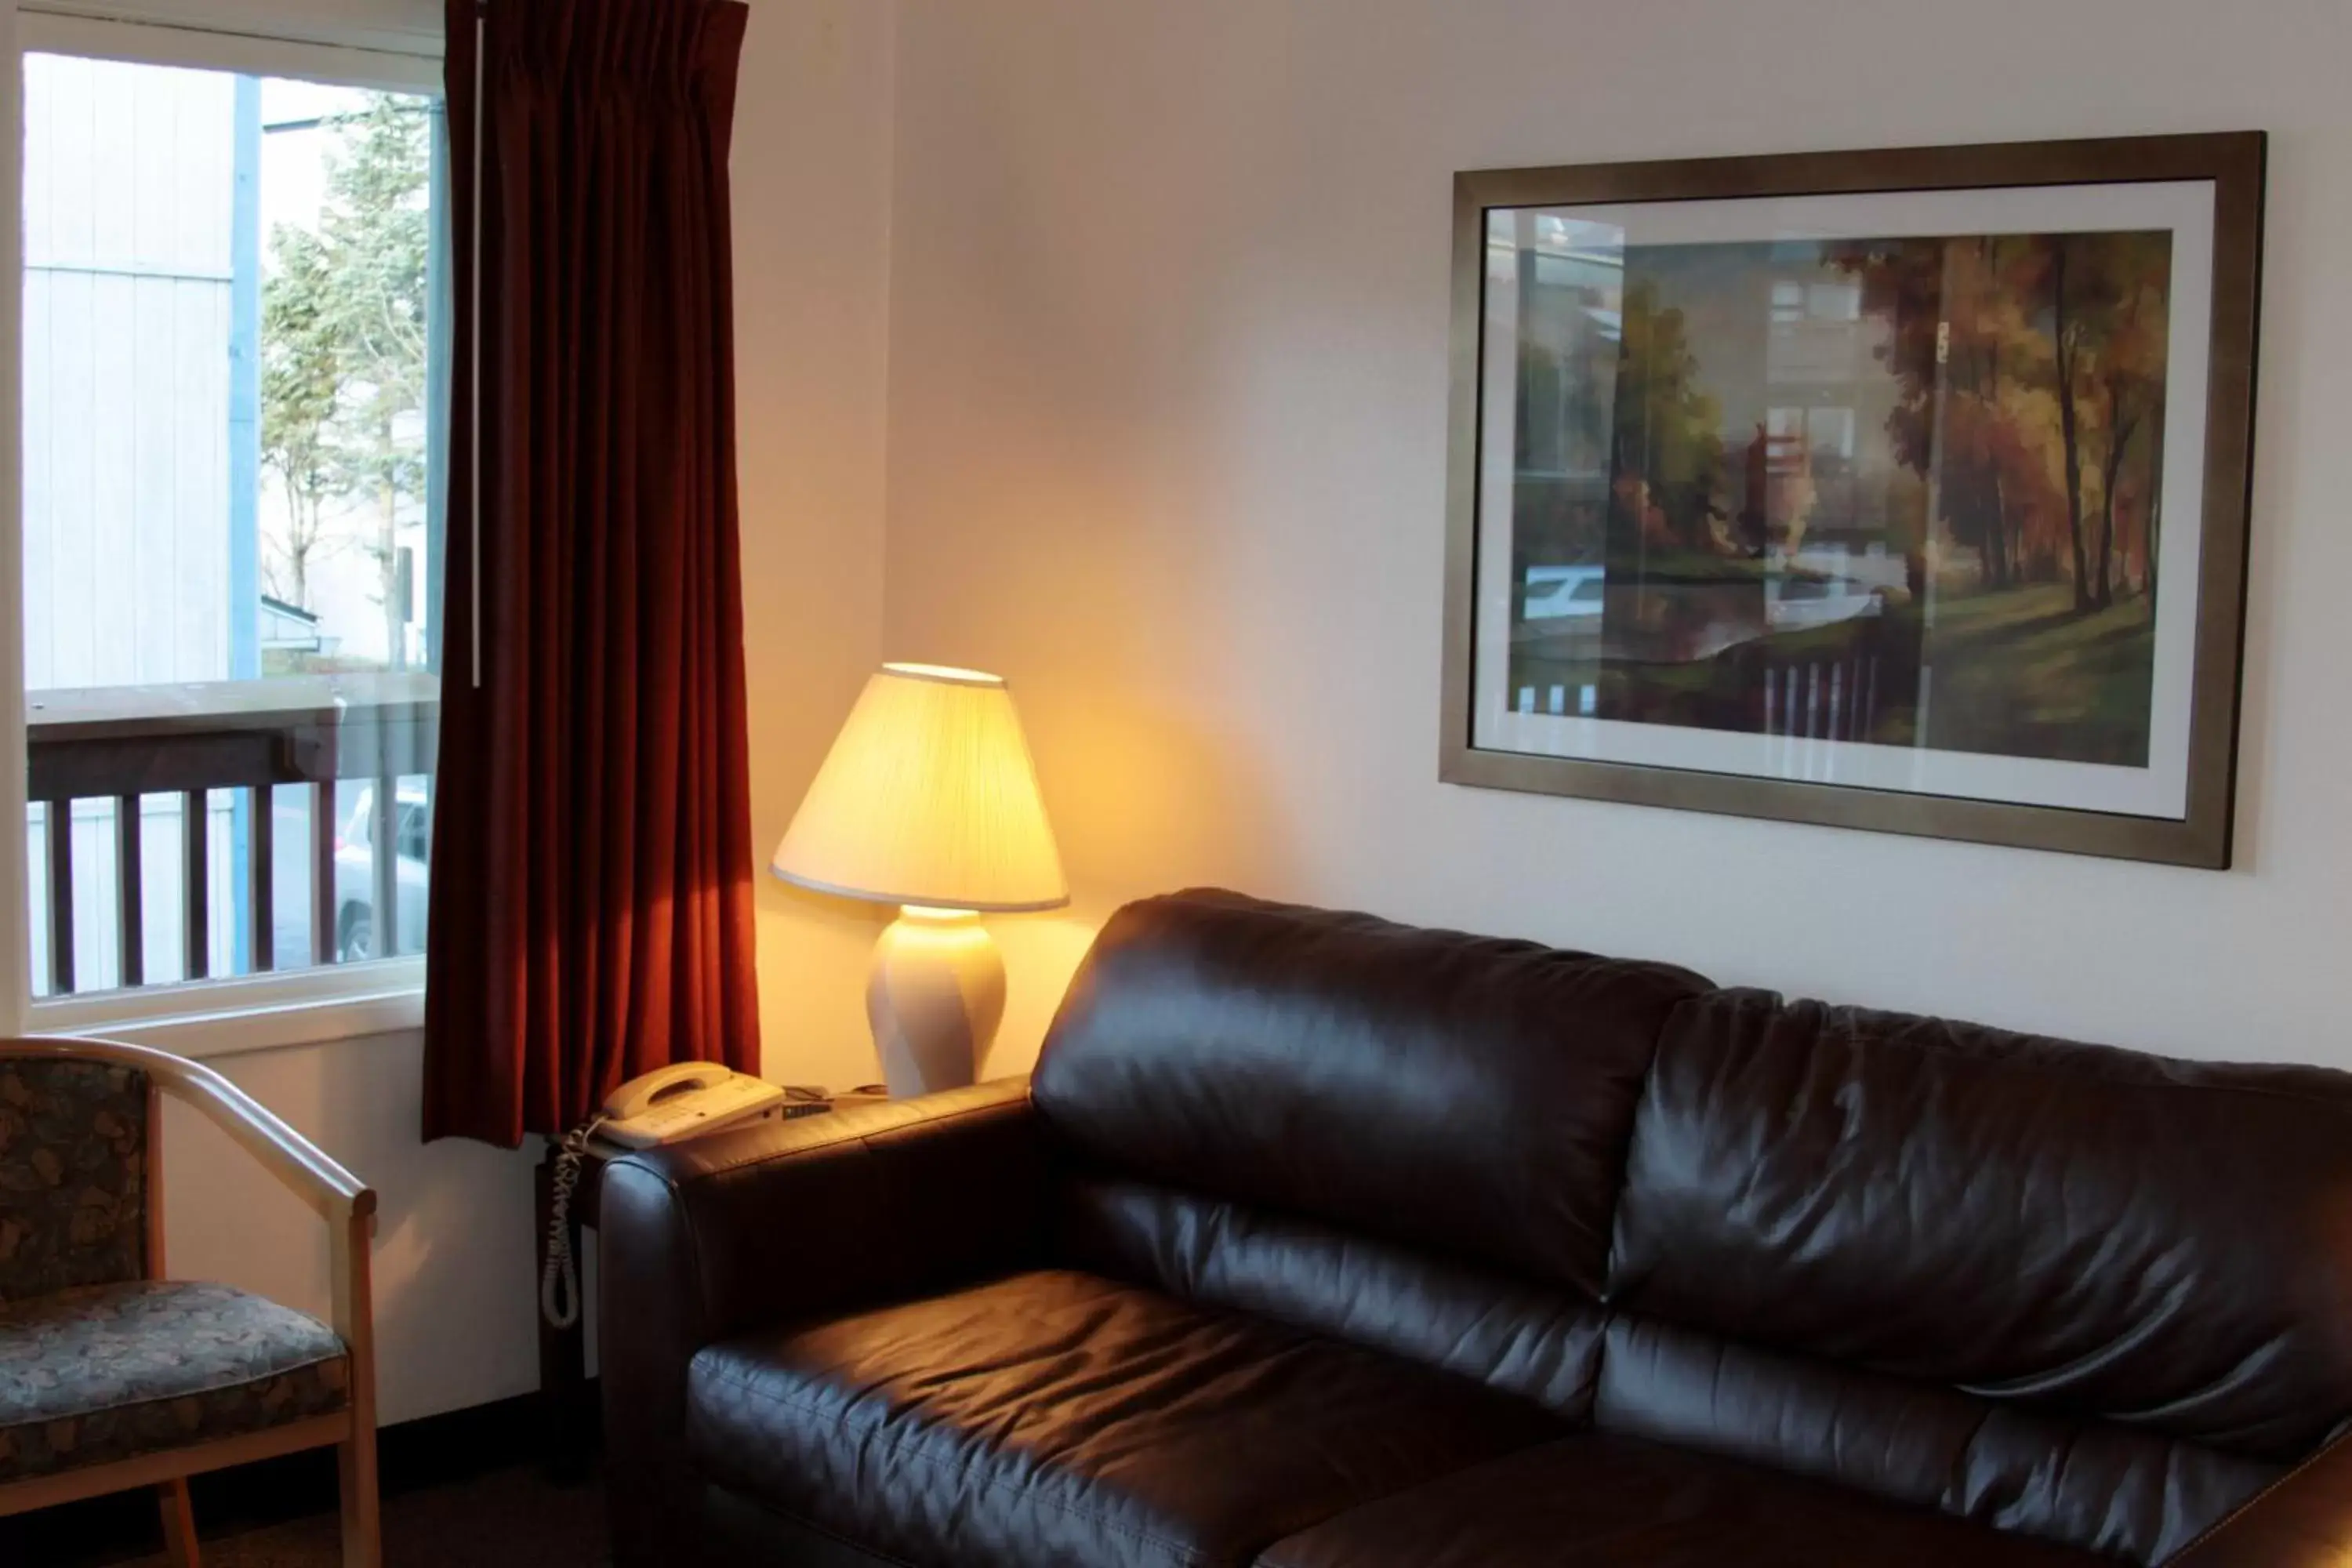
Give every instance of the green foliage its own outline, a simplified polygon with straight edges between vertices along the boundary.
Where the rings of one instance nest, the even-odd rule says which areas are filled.
[[[335,324],[325,307],[332,284],[331,262],[317,236],[280,225],[270,239],[278,273],[263,290],[261,327],[261,460],[279,474],[286,491],[288,516],[268,569],[274,594],[291,604],[309,608],[309,567],[323,541],[325,504],[337,490],[337,465],[329,431],[337,413],[342,362]]]
[[[319,550],[352,543],[373,558],[382,576],[389,616],[394,531],[403,503],[421,500],[425,480],[423,428],[427,393],[430,125],[415,100],[375,94],[364,110],[332,121],[324,208],[316,233],[282,225],[270,235],[270,268],[262,300],[262,454],[287,487],[289,514],[270,567],[285,595],[307,606],[308,564]],[[375,527],[349,540],[336,531],[332,503],[366,508]]]
[[[1952,597],[1940,604],[1927,649],[1938,676],[1926,743],[1939,749],[2133,767],[2147,766],[2149,740],[2149,695],[2155,619],[2152,600],[2138,595],[2084,613],[2074,605],[2072,585],[2063,581]]]
[[[423,485],[423,443],[400,427],[404,419],[422,418],[425,396],[429,153],[426,120],[411,102],[382,95],[364,114],[340,126],[341,145],[331,163],[320,237],[333,265],[333,286],[324,303],[348,376],[336,447],[347,493],[418,494]]]

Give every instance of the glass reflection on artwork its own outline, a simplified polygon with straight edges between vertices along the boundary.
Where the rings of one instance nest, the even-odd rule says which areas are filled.
[[[2162,228],[1627,245],[1623,229],[1564,213],[1515,208],[1488,214],[1488,290],[1511,289],[1517,342],[1510,498],[1511,609],[1505,699],[1512,711],[2135,768],[2149,765],[2174,235]]]

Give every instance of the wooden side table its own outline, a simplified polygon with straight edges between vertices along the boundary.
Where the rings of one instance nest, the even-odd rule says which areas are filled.
[[[547,1437],[545,1451],[551,1473],[560,1482],[584,1480],[590,1472],[599,1415],[586,1370],[586,1304],[584,1300],[572,1328],[557,1329],[538,1314],[539,1387]],[[574,1258],[580,1258],[583,1232],[597,1224],[602,1174],[608,1163],[625,1152],[593,1143],[583,1155],[569,1213],[567,1229]],[[535,1292],[545,1268],[551,1228],[558,1147],[551,1140],[534,1173],[534,1230],[537,1266],[531,1277]],[[782,1115],[792,1120],[886,1100],[882,1090],[860,1089],[839,1095],[788,1100]]]

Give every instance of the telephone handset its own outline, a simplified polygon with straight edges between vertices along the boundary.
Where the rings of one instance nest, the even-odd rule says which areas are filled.
[[[651,1147],[709,1132],[765,1113],[786,1099],[782,1089],[760,1079],[744,1076],[715,1062],[695,1061],[664,1067],[621,1086],[606,1101],[591,1133],[611,1142],[633,1149]]]
[[[783,1089],[711,1062],[698,1061],[669,1065],[624,1083],[605,1101],[599,1115],[561,1138],[551,1179],[551,1221],[540,1295],[542,1314],[553,1328],[568,1329],[577,1322],[580,1304],[576,1261],[571,1248],[569,1210],[581,1173],[582,1160],[593,1139],[631,1150],[648,1148],[707,1133],[768,1114],[788,1099]]]

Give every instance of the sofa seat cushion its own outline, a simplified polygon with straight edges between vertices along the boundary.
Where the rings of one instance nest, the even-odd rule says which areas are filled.
[[[177,1281],[142,1281],[64,1290],[0,1308],[0,1484],[252,1433],[342,1410],[348,1403],[348,1348],[332,1330],[299,1312],[223,1285]]]
[[[913,1563],[1005,1568],[1247,1564],[1267,1544],[1359,1504],[1559,1436],[1569,1428],[1538,1407],[1453,1375],[1240,1314],[1206,1309],[1079,1272],[1027,1272],[959,1292],[803,1327],[757,1333],[704,1348],[690,1363],[687,1450],[708,1479],[806,1522]]]
[[[2108,1559],[1877,1500],[1861,1493],[1646,1441],[1588,1432],[1496,1459],[1338,1516],[1273,1546],[1258,1559],[1262,1568],[2095,1568]]]

